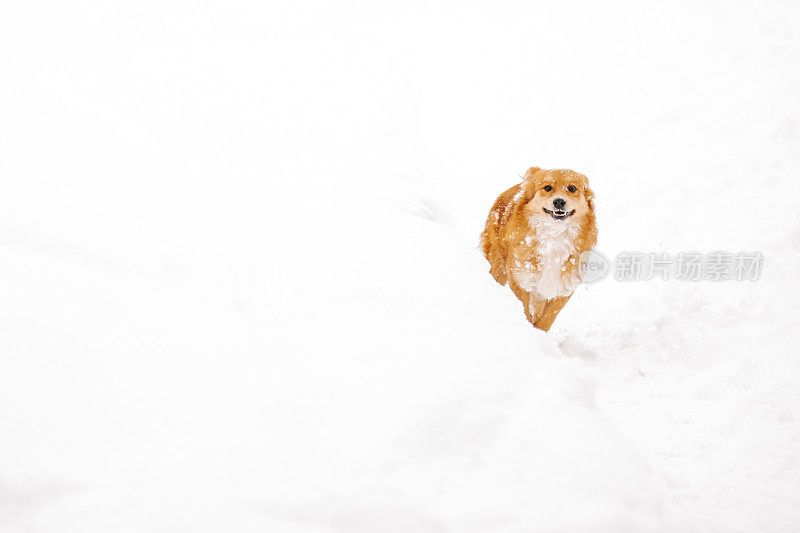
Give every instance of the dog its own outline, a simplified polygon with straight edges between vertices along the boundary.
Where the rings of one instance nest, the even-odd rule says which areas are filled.
[[[491,209],[480,238],[482,250],[490,265],[490,273],[499,284],[508,286],[522,302],[527,320],[537,328],[548,331],[559,313],[580,283],[579,260],[581,253],[591,250],[595,246],[597,238],[593,192],[589,187],[587,177],[572,170],[562,169],[549,170],[533,167],[528,169],[520,183],[511,187],[499,196]]]

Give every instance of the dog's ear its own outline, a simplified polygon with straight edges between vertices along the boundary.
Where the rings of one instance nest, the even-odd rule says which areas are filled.
[[[522,181],[522,185],[528,194],[532,196],[539,187],[537,181],[541,179],[541,175],[537,175],[542,169],[539,167],[530,167],[523,176]]]
[[[542,169],[539,167],[530,167],[526,172],[523,177],[523,182],[525,182],[533,180],[533,178],[536,172],[540,171]]]
[[[525,173],[522,178],[521,185],[521,191],[523,195],[519,199],[518,206],[523,206],[532,199],[539,187],[538,179],[539,181],[542,177],[536,174],[542,169],[539,167],[530,167]]]
[[[594,214],[594,198],[595,196],[593,190],[587,186],[585,186],[584,191],[584,195],[586,199],[590,212]]]
[[[584,196],[586,200],[590,213],[594,214],[595,208],[594,200],[595,196],[594,192],[589,186],[588,180],[585,175],[579,174],[580,178],[579,180],[584,192]]]

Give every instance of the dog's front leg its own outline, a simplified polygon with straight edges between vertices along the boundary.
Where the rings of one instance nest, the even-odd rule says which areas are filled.
[[[528,319],[533,325],[538,327],[537,322],[541,320],[545,312],[546,306],[548,301],[535,293],[536,292],[530,292],[529,299],[526,311]]]
[[[524,289],[517,283],[513,279],[509,281],[509,286],[515,295],[523,304],[525,315],[528,320],[533,324],[534,322],[530,309],[531,293],[530,293]]]
[[[538,319],[534,322],[534,326],[543,330],[548,331],[556,318],[571,296],[571,294],[566,296],[546,301],[541,314]]]

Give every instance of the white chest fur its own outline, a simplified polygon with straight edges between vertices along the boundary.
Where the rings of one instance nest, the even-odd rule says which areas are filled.
[[[580,228],[579,224],[568,221],[560,221],[538,218],[530,224],[536,244],[535,261],[526,261],[519,265],[514,274],[518,284],[527,291],[536,293],[542,298],[551,299],[571,294],[580,283],[580,279],[577,273],[577,265],[571,262],[570,256],[576,251],[574,243]]]

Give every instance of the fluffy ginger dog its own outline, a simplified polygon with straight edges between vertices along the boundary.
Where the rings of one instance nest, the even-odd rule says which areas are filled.
[[[489,214],[481,239],[482,250],[490,264],[490,271],[495,280],[503,286],[507,283],[516,296],[522,301],[527,319],[536,327],[547,331],[581,281],[579,274],[579,258],[581,253],[592,249],[597,238],[593,199],[594,195],[584,175],[567,169],[547,170],[532,166],[525,174],[521,183],[509,188],[497,198]]]

